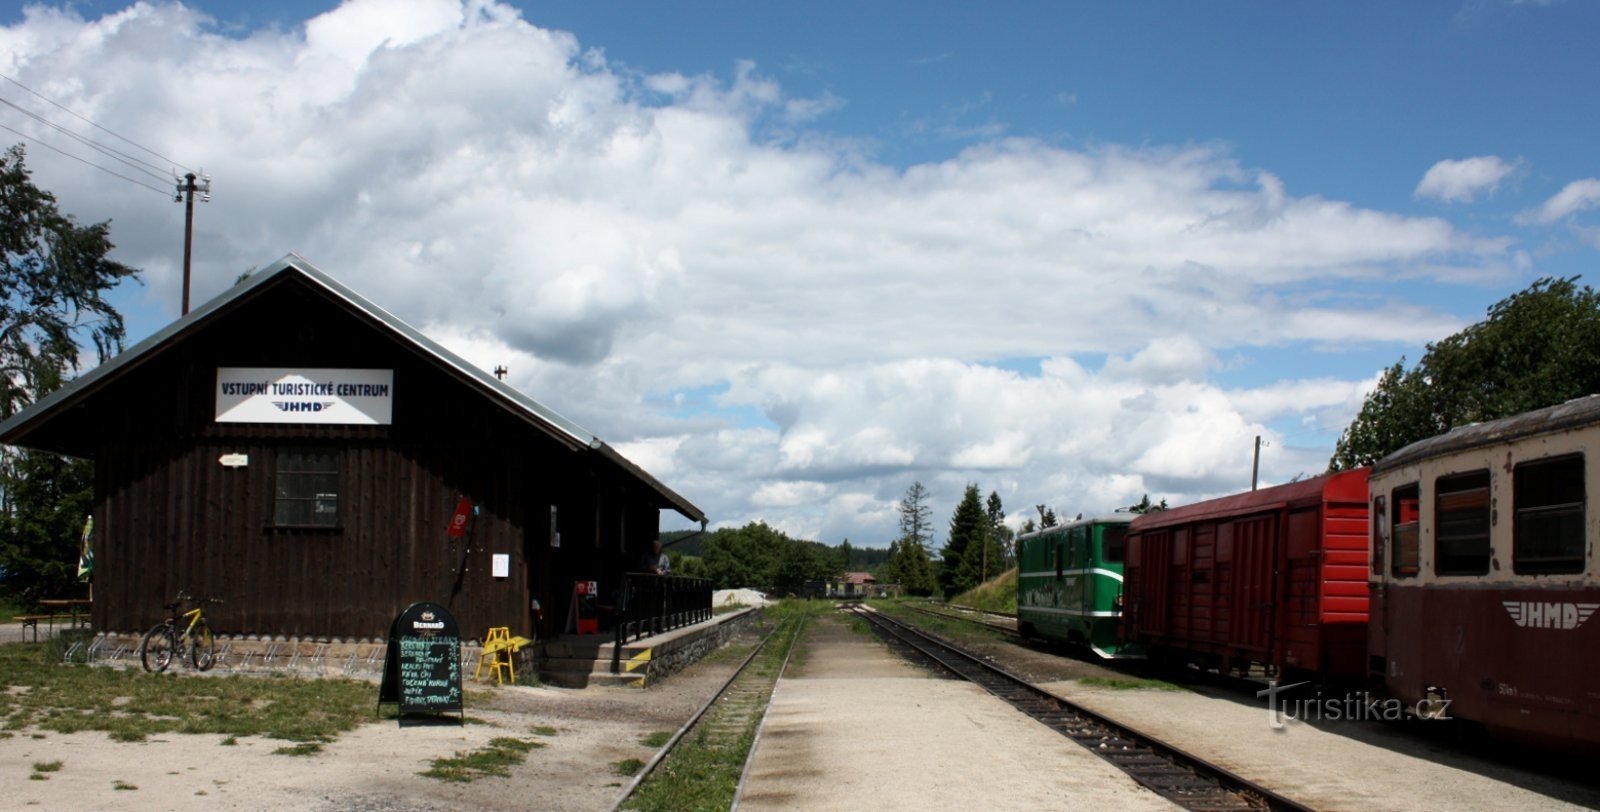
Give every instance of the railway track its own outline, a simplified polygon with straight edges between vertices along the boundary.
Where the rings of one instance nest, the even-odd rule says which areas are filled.
[[[1088,749],[1124,771],[1137,782],[1185,809],[1208,812],[1238,810],[1308,810],[1305,806],[1222,768],[1036,687],[1024,679],[897,620],[858,607],[849,610],[884,632],[959,676],[973,682],[1014,707]]]
[[[612,810],[651,808],[656,805],[641,803],[648,790],[648,783],[659,767],[670,764],[673,755],[684,742],[688,741],[715,754],[719,762],[737,767],[732,773],[741,788],[748,763],[755,751],[755,737],[764,719],[774,687],[786,669],[805,622],[803,614],[785,620],[768,632],[713,695],[690,717],[639,771],[625,788]],[[729,803],[736,806],[737,790]]]
[[[957,620],[983,626],[1002,633],[1020,638],[1015,617],[1002,614],[968,609],[958,609],[954,611],[944,611],[918,605],[906,605],[906,608],[931,616]]]

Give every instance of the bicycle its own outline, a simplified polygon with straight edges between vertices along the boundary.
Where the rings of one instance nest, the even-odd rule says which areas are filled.
[[[203,603],[222,603],[217,599],[197,600],[181,592],[174,602],[163,605],[168,612],[167,619],[153,627],[144,636],[139,649],[141,664],[147,672],[158,673],[166,670],[176,655],[179,660],[187,655],[193,667],[199,671],[208,671],[215,663],[215,644],[213,635],[203,615]],[[180,615],[181,606],[188,601],[196,602],[196,607]]]

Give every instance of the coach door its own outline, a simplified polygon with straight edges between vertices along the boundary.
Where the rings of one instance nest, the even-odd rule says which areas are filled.
[[[1173,563],[1172,554],[1172,534],[1169,529],[1140,535],[1138,577],[1136,585],[1138,602],[1136,620],[1138,633],[1145,636],[1162,637],[1169,633],[1170,603],[1170,582]]]
[[[1218,547],[1219,570],[1226,566],[1229,582],[1226,593],[1229,598],[1228,638],[1234,647],[1263,656],[1271,650],[1275,623],[1277,528],[1276,514],[1235,521],[1225,525]]]

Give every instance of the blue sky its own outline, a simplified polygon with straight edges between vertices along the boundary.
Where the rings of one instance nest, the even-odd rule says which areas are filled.
[[[758,519],[825,541],[888,542],[894,501],[913,478],[927,482],[945,511],[969,480],[998,491],[1014,509],[1047,501],[1065,512],[1108,509],[1150,492],[1176,502],[1234,490],[1250,436],[1268,435],[1268,479],[1318,470],[1378,370],[1482,315],[1484,308],[1540,276],[1587,274],[1600,248],[1600,174],[1592,134],[1600,130],[1600,4],[1583,2],[996,4],[490,3],[358,0],[342,5],[221,3],[7,7],[0,18],[4,71],[103,123],[217,176],[217,198],[198,212],[197,298],[212,295],[241,271],[294,249],[485,366],[508,363],[514,383],[612,441],[728,524]],[[147,286],[120,294],[137,338],[173,318],[179,208],[29,146],[35,174],[85,219],[111,217],[122,258],[147,270]],[[477,306],[441,296],[441,279],[479,299]]]

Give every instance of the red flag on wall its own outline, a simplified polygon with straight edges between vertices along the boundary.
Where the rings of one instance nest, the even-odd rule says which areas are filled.
[[[468,498],[463,496],[459,500],[447,530],[447,537],[464,537],[469,522],[473,507],[472,503]]]

